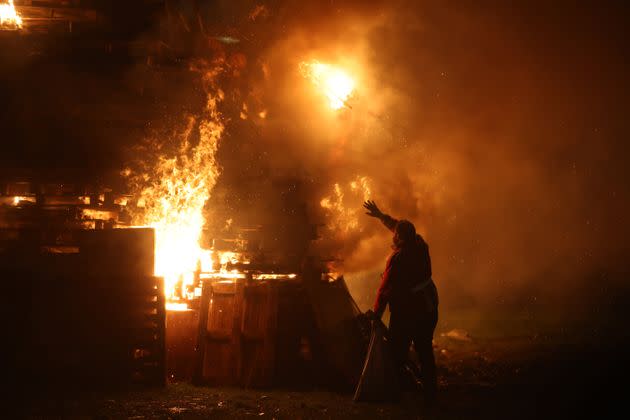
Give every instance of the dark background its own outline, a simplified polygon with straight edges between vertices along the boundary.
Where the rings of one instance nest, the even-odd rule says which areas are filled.
[[[182,128],[185,116],[199,114],[205,99],[203,87],[189,65],[193,59],[247,57],[240,75],[225,76],[223,83],[229,94],[221,107],[228,124],[217,155],[222,169],[209,219],[222,226],[228,217],[243,225],[287,222],[305,229],[278,234],[294,248],[296,236],[306,250],[311,225],[325,225],[331,216],[318,207],[335,182],[345,184],[359,174],[372,177],[374,199],[388,212],[414,221],[431,246],[435,278],[442,297],[443,326],[465,325],[481,334],[497,319],[524,319],[527,328],[559,339],[558,353],[532,372],[532,383],[574,383],[566,393],[567,401],[586,395],[604,403],[613,395],[608,387],[624,365],[627,340],[629,176],[627,162],[628,122],[627,19],[623,2],[497,2],[392,2],[329,1],[316,4],[287,1],[266,2],[267,18],[248,19],[257,2],[199,2],[207,33],[232,36],[242,41],[234,46],[209,42],[199,29],[186,30],[157,2],[92,2],[104,19],[97,25],[77,26],[72,34],[52,32],[43,34],[0,33],[0,171],[4,177],[84,178],[125,189],[119,170],[138,160],[137,148],[147,136],[165,138]],[[293,85],[292,64],[307,52],[323,52],[332,61],[348,52],[360,54],[371,89],[359,97],[356,109],[326,121]],[[389,246],[390,236],[358,212],[361,231],[322,240],[320,257],[339,257],[355,297],[364,308],[370,305]],[[238,119],[242,102],[270,110],[266,122]],[[386,128],[359,112],[362,104],[373,102],[390,124]],[[170,2],[185,17],[193,16],[192,2]],[[578,342],[563,337],[559,330],[572,330]],[[501,331],[504,335],[523,333],[514,322],[514,331]],[[359,207],[362,196],[345,203]],[[263,63],[271,69],[271,76],[264,76]],[[544,371],[554,365],[559,375]]]

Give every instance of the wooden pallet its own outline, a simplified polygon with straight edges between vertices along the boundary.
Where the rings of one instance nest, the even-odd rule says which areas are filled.
[[[2,305],[6,322],[14,324],[20,333],[7,357],[18,368],[13,372],[19,380],[26,378],[45,387],[60,385],[88,387],[115,387],[137,384],[157,386],[165,384],[165,305],[162,279],[151,275],[147,270],[152,264],[153,231],[149,229],[127,232],[120,230],[84,232],[77,254],[37,254],[38,246],[26,246],[22,249],[9,249],[0,255],[0,281],[11,290],[2,296]],[[138,258],[143,255],[151,261],[138,262]]]
[[[219,282],[208,280],[204,281],[199,313],[199,325],[193,383],[217,385],[235,385],[244,387],[295,386],[320,384],[327,385],[330,378],[329,371],[333,366],[327,362],[322,340],[302,277],[288,280],[242,280]]]
[[[274,371],[278,299],[276,282],[271,281],[251,282],[237,280],[228,282],[204,281],[200,310],[197,356],[194,379],[195,383],[250,386],[262,387],[271,385],[274,377]]]

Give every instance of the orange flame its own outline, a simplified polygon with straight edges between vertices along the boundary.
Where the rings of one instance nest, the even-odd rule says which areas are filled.
[[[140,191],[139,202],[145,204],[142,213],[136,217],[136,223],[153,227],[156,234],[154,275],[164,277],[166,299],[176,300],[187,295],[187,286],[193,284],[195,275],[202,264],[208,265],[211,258],[210,251],[202,249],[199,242],[204,224],[203,208],[217,179],[219,172],[215,159],[215,154],[224,128],[217,105],[224,96],[220,90],[209,94],[204,118],[196,126],[196,121],[191,119],[188,134],[192,131],[193,127],[198,126],[199,142],[195,147],[191,148],[186,135],[177,156],[168,158],[162,157],[154,169],[154,173],[148,178],[153,180],[151,184]]]
[[[18,29],[22,28],[22,18],[17,12],[15,8],[13,0],[8,0],[8,3],[0,4],[0,28]]]

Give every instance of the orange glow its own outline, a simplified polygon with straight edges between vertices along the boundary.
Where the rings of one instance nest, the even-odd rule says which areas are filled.
[[[253,279],[258,280],[271,280],[290,279],[294,279],[298,276],[295,274],[256,274],[258,275],[253,275]]]
[[[236,270],[229,272],[222,272],[204,273],[200,275],[200,278],[205,279],[216,279],[214,280],[223,279],[245,279],[246,277],[245,273],[240,272]]]
[[[167,303],[166,303],[165,307],[167,311],[188,311],[189,309],[187,304],[185,303],[177,303],[169,302]]]
[[[14,206],[18,206],[21,202],[29,202],[34,203],[35,201],[35,197],[18,196],[14,196],[13,199],[12,203]]]
[[[9,0],[8,3],[0,4],[0,28],[17,29],[22,28],[22,19],[16,10],[14,4],[13,0]]]
[[[355,87],[355,81],[343,70],[315,60],[300,63],[300,71],[303,76],[311,81],[327,98],[332,109],[337,110],[343,107],[349,107],[347,103]]]

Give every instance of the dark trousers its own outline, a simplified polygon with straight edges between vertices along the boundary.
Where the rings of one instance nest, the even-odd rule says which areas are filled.
[[[415,308],[407,310],[395,308],[391,312],[389,329],[391,349],[398,368],[402,375],[404,363],[408,358],[410,345],[412,341],[420,363],[420,373],[426,399],[430,401],[434,400],[437,392],[437,378],[436,367],[432,344],[433,334],[437,324],[438,316],[437,310],[430,312],[421,312]]]

